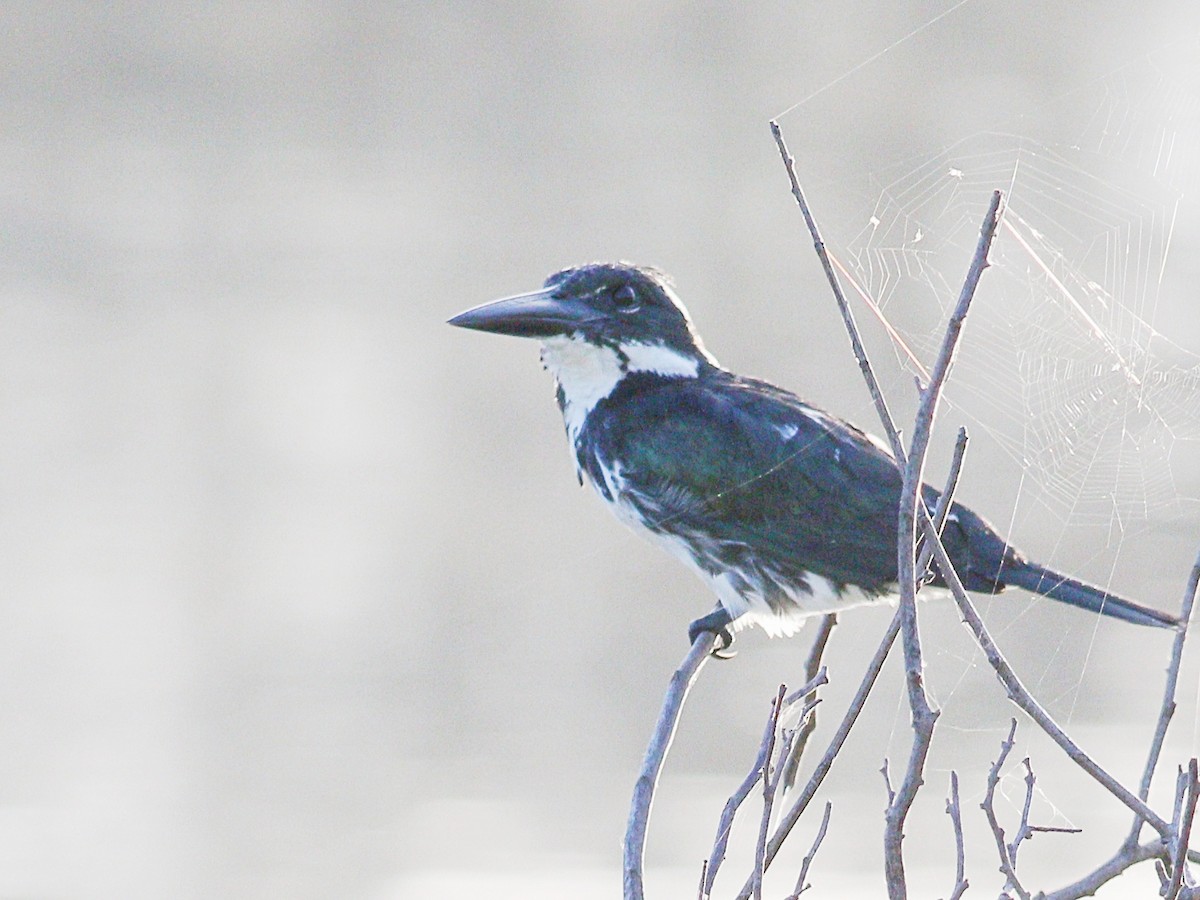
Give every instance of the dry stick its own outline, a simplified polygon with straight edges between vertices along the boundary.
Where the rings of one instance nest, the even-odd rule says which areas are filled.
[[[1133,865],[1162,856],[1162,843],[1156,840],[1130,848],[1123,847],[1116,855],[1071,885],[1056,891],[1036,895],[1035,900],[1077,900],[1081,898],[1093,896],[1105,883],[1122,874]]]
[[[903,465],[906,458],[905,450],[878,383],[869,362],[850,308],[833,267],[818,227],[810,211],[795,171],[795,162],[784,141],[780,127],[773,119],[769,124],[789,178],[792,193],[800,209],[814,243],[814,247],[822,265],[847,328],[855,356],[883,425],[894,456],[899,465]]]
[[[962,825],[957,773],[951,769],[950,778],[950,797],[947,801],[946,810],[951,820],[955,838],[956,852],[956,873],[955,882],[949,900],[959,900],[969,887],[969,883],[965,876],[965,842]]]
[[[770,762],[769,747],[781,711],[773,704],[759,749],[758,754],[749,773],[727,801],[719,819],[717,833],[709,859],[705,861],[706,873],[703,884],[703,898],[711,894],[717,873],[724,861],[733,823],[738,810],[760,778],[764,778]],[[785,701],[785,705],[806,694],[811,696],[817,688],[828,683],[826,672],[823,666],[806,684]],[[802,717],[807,713],[801,712]]]
[[[643,874],[644,856],[650,812],[657,781],[674,735],[685,698],[700,669],[712,653],[718,636],[710,632],[703,632],[697,636],[681,665],[672,675],[652,738],[647,748],[642,767],[635,785],[624,845],[623,897],[627,900],[644,900]]]
[[[1198,782],[1197,758],[1192,758],[1189,763],[1186,787],[1186,800],[1181,823],[1175,839],[1176,844],[1173,855],[1171,880],[1164,895],[1165,900],[1174,900],[1179,894],[1182,883],[1187,849],[1197,804],[1197,791],[1200,786]]]
[[[1164,821],[1102,769],[1062,732],[1023,686],[1001,655],[967,597],[940,541],[932,537],[934,530],[922,503],[918,508],[918,515],[933,547],[940,571],[947,582],[965,620],[972,629],[978,642],[1006,688],[1009,697],[1055,740],[1073,760],[1161,833],[1168,827]],[[771,122],[771,128],[788,173],[792,189],[814,239],[814,244],[845,320],[855,352],[898,461],[904,463],[904,451],[868,362],[847,304],[795,174],[794,161],[787,149],[777,122]],[[977,258],[967,281],[977,276],[976,267],[980,273],[987,260]]]
[[[949,320],[938,356],[922,395],[904,473],[898,520],[898,572],[908,692],[914,736],[907,770],[894,799],[886,811],[884,836],[885,872],[889,895],[894,900],[903,900],[906,892],[902,847],[904,823],[923,781],[924,767],[931,744],[937,713],[930,708],[924,688],[922,656],[916,618],[914,552],[916,541],[917,506],[921,496],[924,463],[940,398],[956,353],[964,322],[983,272],[989,265],[988,256],[1003,210],[1003,193],[995,190],[981,226],[979,240],[955,308]]]
[[[1000,780],[1000,771],[1014,746],[1017,720],[1012,718],[1007,738],[1002,742],[999,755],[990,768],[986,781],[986,792],[980,807],[984,812],[995,842],[1000,862],[1000,872],[1006,876],[1005,892],[1010,888],[1016,891],[1021,900],[1029,900],[1030,895],[1021,884],[1015,870],[1015,865],[1011,845],[1005,843],[1005,832],[998,820],[994,805],[995,792]]]
[[[1161,753],[1169,723],[1176,709],[1175,696],[1187,632],[1200,583],[1200,555],[1198,555],[1189,576],[1183,597],[1180,617],[1183,624],[1176,634],[1172,649],[1172,654],[1166,673],[1163,701],[1140,784],[1138,795],[1141,800],[1147,800],[1152,781]],[[1137,845],[1143,823],[1140,817],[1135,816],[1134,822],[1125,843],[1129,848]]]
[[[1135,796],[1098,765],[1069,738],[1023,686],[994,643],[966,594],[932,523],[927,521],[922,523],[934,551],[939,568],[964,618],[1006,689],[1009,698],[1024,710],[1082,768],[1165,837],[1169,831],[1169,825],[1150,809],[1143,800]],[[960,299],[960,308],[964,297],[969,304],[968,287],[973,276],[976,281],[986,263],[986,253],[982,258],[977,254]],[[993,233],[998,221],[1000,193],[996,191],[989,214]],[[927,394],[932,391],[939,377],[939,366],[935,368]],[[990,236],[981,233],[980,249],[986,240],[990,241]],[[959,312],[957,308],[950,327],[954,327]],[[917,445],[920,435],[915,434],[913,444]],[[918,415],[918,429],[923,422]]]
[[[1000,191],[994,194],[974,258],[955,311],[948,326],[938,364],[924,393],[916,424],[912,450],[915,460],[908,460],[861,341],[853,317],[797,177],[793,159],[785,144],[778,122],[772,121],[770,126],[797,201],[848,330],[852,346],[899,465],[903,466],[905,489],[901,497],[898,543],[901,623],[903,627],[907,680],[915,735],[908,769],[900,791],[887,810],[885,834],[885,866],[889,890],[894,898],[905,897],[901,849],[903,823],[918,791],[936,717],[930,708],[923,687],[919,636],[916,626],[913,550],[915,543],[915,507],[919,505],[923,519],[929,516],[919,495],[924,458],[932,422],[966,312],[983,269],[987,266],[987,253],[998,224],[1002,197]]]
[[[830,743],[806,784],[780,821],[767,845],[763,865],[764,872],[768,868],[785,840],[827,775],[860,713],[900,630],[900,617],[897,611],[868,666],[861,683]],[[752,886],[749,878],[738,895],[736,900],[747,900],[751,895]]]
[[[1191,570],[1182,600],[1180,619],[1184,624],[1176,635],[1168,668],[1162,705],[1141,781],[1138,797],[1145,802],[1160,758],[1168,725],[1176,708],[1175,695],[1187,631],[1200,584],[1200,555]],[[1135,813],[1133,826],[1129,835],[1111,858],[1077,881],[1051,893],[1039,895],[1039,900],[1070,900],[1090,896],[1104,884],[1134,865],[1163,854],[1163,843],[1160,839],[1138,844],[1138,839],[1145,821],[1141,815]],[[1189,858],[1195,857],[1189,851]]]
[[[716,876],[724,861],[733,823],[737,812],[754,787],[764,775],[768,762],[768,751],[777,720],[778,708],[773,704],[764,732],[758,754],[755,759],[751,770],[727,801],[718,822],[718,829],[713,848],[707,861],[707,873],[704,886],[704,896],[708,897],[711,893]]]
[[[779,717],[783,706],[787,686],[781,685],[774,703],[765,750],[762,772],[763,796],[763,805],[760,821],[759,833],[756,842],[754,870],[751,877],[753,900],[762,900],[762,881],[764,870],[765,847],[769,830],[775,791],[778,781],[779,773],[773,781],[770,772],[778,726]]]
[[[928,521],[925,525],[927,539],[933,547],[935,560],[965,623],[972,632],[978,645],[1005,688],[1007,697],[1020,708],[1082,769],[1166,839],[1170,836],[1171,826],[1141,800],[1116,780],[1076,744],[1057,724],[1025,687],[1001,653],[974,607],[954,570],[936,529]]]
[[[1035,832],[1078,833],[1081,829],[1062,827],[1041,826],[1035,827],[1029,825],[1029,820],[1036,782],[1035,776],[1033,772],[1030,758],[1027,756],[1021,761],[1026,770],[1025,782],[1026,790],[1017,832],[1008,848],[1010,858],[1015,871],[1020,845]]]
[[[823,756],[818,762],[804,787],[781,819],[768,844],[763,868],[765,872],[826,777],[866,702],[900,629],[900,613],[897,611],[868,666],[863,678]],[[933,514],[933,520],[941,527],[950,508],[961,472],[968,441],[966,430],[960,428],[948,477]],[[933,550],[927,545],[923,550],[919,572],[929,565]],[[748,879],[736,900],[746,900],[750,897],[751,885]]]
[[[800,894],[810,886],[805,884],[807,874],[813,860],[822,843],[827,831],[831,815],[832,804],[828,800],[825,805],[822,820],[809,853],[803,858],[794,893],[790,895],[784,900],[798,900]]]
[[[814,733],[817,726],[817,714],[814,709],[813,714],[806,718],[796,737],[785,764],[782,785],[784,791],[790,790],[795,782],[809,738]],[[830,613],[823,616],[817,633],[814,638],[805,667],[805,678],[812,680],[821,667],[822,658],[832,632],[838,622],[836,613]]]

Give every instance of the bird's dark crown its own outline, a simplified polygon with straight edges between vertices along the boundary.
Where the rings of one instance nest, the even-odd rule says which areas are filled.
[[[657,269],[625,263],[597,263],[564,269],[548,277],[544,284],[555,300],[573,304],[585,313],[569,324],[565,322],[560,334],[577,336],[594,343],[615,345],[629,343],[661,344],[690,355],[703,355],[699,339],[686,309],[673,291],[669,278]]]

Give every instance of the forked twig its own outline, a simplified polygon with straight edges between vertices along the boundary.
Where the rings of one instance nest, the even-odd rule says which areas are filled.
[[[827,775],[859,715],[876,681],[888,654],[900,630],[900,617],[897,611],[873,656],[861,683],[828,746],[805,785],[782,817],[766,847],[763,863],[764,871],[768,868],[779,850]],[[737,896],[737,900],[748,900],[753,889],[748,879]]]
[[[777,121],[769,123],[786,170],[794,197],[800,208],[849,333],[851,343],[898,464],[904,473],[904,488],[901,498],[898,541],[901,623],[903,627],[907,682],[915,736],[905,777],[887,811],[885,833],[885,865],[890,895],[896,899],[905,896],[902,853],[903,823],[919,789],[936,719],[924,691],[919,634],[916,626],[914,560],[913,562],[918,507],[921,520],[929,519],[921,494],[924,457],[941,392],[953,358],[962,324],[981,275],[988,264],[987,256],[999,222],[1003,203],[1002,193],[995,192],[983,225],[978,246],[954,312],[948,324],[938,360],[922,398],[908,457],[866,354],[852,314],[795,171],[794,159],[788,150]]]
[[[796,736],[784,765],[784,772],[782,787],[784,791],[790,790],[795,783],[802,759],[810,738],[817,726],[817,713],[814,709],[812,714],[806,718]],[[836,613],[831,613],[823,616],[810,649],[805,668],[805,677],[811,681],[821,668],[823,656],[830,637],[838,621]]]
[[[821,823],[809,852],[803,859],[796,883],[795,890],[792,894],[785,898],[785,900],[797,900],[800,896],[810,885],[806,884],[806,880],[809,869],[825,837],[830,820],[832,805],[828,800],[825,805]]]
[[[1197,759],[1193,757],[1189,763],[1183,792],[1184,798],[1182,814],[1173,847],[1171,877],[1163,896],[1167,900],[1175,900],[1180,894],[1186,869],[1186,856],[1195,814],[1200,786],[1198,782]]]
[[[906,895],[902,847],[904,822],[922,784],[925,763],[931,744],[937,713],[930,708],[923,684],[923,667],[915,604],[916,574],[914,557],[917,535],[917,507],[925,512],[921,499],[925,459],[941,395],[954,359],[964,323],[983,271],[989,266],[988,256],[1003,210],[1003,193],[995,190],[980,229],[980,237],[956,306],[948,322],[942,344],[928,383],[922,393],[904,473],[898,520],[898,572],[906,667],[906,675],[914,736],[907,770],[894,799],[886,811],[884,837],[885,871],[889,894],[895,900],[902,900]]]
[[[826,672],[822,666],[805,685],[789,696],[783,698],[782,703],[773,700],[771,709],[757,755],[750,771],[727,801],[719,819],[717,833],[709,859],[705,861],[706,872],[704,877],[702,898],[710,896],[719,870],[724,861],[733,825],[737,812],[757,783],[765,778],[771,763],[771,750],[782,713],[801,698],[805,698],[805,706],[799,715],[800,722],[806,720],[812,707],[816,705],[815,692],[817,688],[828,683]],[[790,746],[789,741],[785,738],[785,747]],[[786,757],[786,751],[780,757]]]
[[[1007,738],[1001,744],[999,755],[990,768],[986,781],[986,792],[980,807],[984,812],[995,842],[1000,864],[1000,870],[1006,879],[1004,890],[1014,890],[1022,900],[1029,900],[1031,894],[1022,886],[1016,872],[1014,855],[1015,847],[1019,845],[1023,828],[1019,826],[1017,839],[1011,844],[1005,842],[1005,830],[1000,824],[994,807],[995,793],[1000,781],[1000,772],[1014,746],[1017,720],[1012,718]],[[1028,803],[1022,818],[1022,827],[1027,823]]]
[[[1139,787],[1138,795],[1143,801],[1147,799],[1154,774],[1157,767],[1169,723],[1176,708],[1175,697],[1181,663],[1189,625],[1200,584],[1200,555],[1198,555],[1189,575],[1182,600],[1180,617],[1182,624],[1174,639],[1170,661],[1167,669],[1162,704]],[[1137,844],[1143,823],[1140,817],[1136,816],[1125,845],[1132,847]]]
[[[1166,839],[1170,833],[1170,825],[1105,770],[1069,737],[1029,692],[999,650],[954,571],[945,549],[932,523],[925,523],[926,535],[934,550],[935,560],[966,624],[974,635],[977,643],[1005,688],[1007,697],[1026,713],[1077,765]]]
[[[900,629],[900,615],[897,611],[874,654],[859,686],[822,757],[818,762],[804,787],[781,819],[767,846],[764,869],[768,867],[824,780],[857,719],[875,683]],[[947,480],[934,511],[934,520],[941,528],[952,504],[968,444],[966,429],[960,429]],[[927,545],[923,550],[917,571],[924,571],[929,564],[933,551]],[[737,899],[746,900],[750,895],[751,886],[747,881]]]

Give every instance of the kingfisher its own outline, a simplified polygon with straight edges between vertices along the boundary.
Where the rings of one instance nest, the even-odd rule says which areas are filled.
[[[706,631],[716,634],[718,652],[732,643],[732,630],[756,623],[773,635],[792,635],[807,617],[898,597],[897,538],[902,474],[889,448],[877,438],[772,384],[723,369],[705,348],[669,278],[657,269],[625,263],[596,263],[565,269],[549,276],[540,290],[485,303],[449,319],[453,326],[541,340],[541,362],[552,375],[578,479],[588,481],[617,517],[679,558],[706,582],[718,598],[716,609],[689,624],[690,642]],[[1013,585],[1079,608],[1137,624],[1173,628],[1179,618],[1144,606],[1026,559],[982,517],[955,501],[946,518],[942,540],[965,589],[994,595]],[[923,484],[923,500],[932,510],[940,492]],[[935,588],[946,584],[935,567],[927,578]]]

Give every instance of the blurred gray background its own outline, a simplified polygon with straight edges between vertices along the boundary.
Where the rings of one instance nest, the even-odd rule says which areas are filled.
[[[1181,348],[1169,362],[1187,369],[1200,351],[1194,288],[1200,274],[1196,104],[1153,87],[1196,83],[1196,4],[973,2],[917,32],[951,3],[418,3],[4,4],[1,17],[0,446],[0,898],[616,897],[627,797],[668,676],[686,650],[685,625],[712,603],[691,575],[621,528],[577,485],[535,345],[452,330],[443,320],[468,305],[538,286],[547,272],[589,259],[632,259],[671,271],[711,350],[729,367],[767,377],[873,430],[872,411],[768,133],[767,119],[800,102],[781,120],[831,247],[844,248],[873,213],[882,177],[985,130],[1030,137],[1034,148],[1099,134],[1136,145],[1152,126],[1135,115],[1148,101],[1177,142],[1173,244],[1147,316]],[[1019,436],[1002,418],[977,431],[961,495],[1034,554],[1158,606],[1176,605],[1200,536],[1200,454],[1194,441],[1176,445],[1171,475],[1179,504],[1154,504],[1125,522],[1080,522],[1045,498],[991,429]],[[1134,780],[1156,707],[1169,638],[1012,596],[985,603],[988,619],[1030,686],[1101,763]],[[648,883],[657,896],[691,896],[723,801],[750,765],[775,686],[798,683],[808,637],[773,641],[747,633],[733,662],[710,665],[693,693],[655,811]],[[954,844],[942,808],[950,768],[962,777],[971,880],[985,893],[999,886],[977,808],[987,768],[1007,727],[1009,708],[945,603],[924,605],[930,686],[945,715],[907,847],[916,895],[950,891]],[[907,758],[906,707],[894,660],[828,786],[834,825],[812,873],[814,896],[880,896],[881,758]],[[1109,854],[1127,818],[1028,728],[1021,739],[1038,772],[1037,823],[1085,826],[1084,836],[1041,835],[1022,853],[1036,886],[1057,887]],[[823,735],[892,613],[882,609],[847,614],[833,641]],[[1197,752],[1196,664],[1189,660],[1168,766]],[[888,353],[884,375],[902,414],[911,408],[911,380]],[[774,891],[787,893],[817,820],[805,823]],[[1145,870],[1100,896],[1148,896],[1157,886]],[[944,420],[934,461],[945,461],[961,403]],[[1004,784],[1011,827],[1022,791],[1019,768]],[[745,876],[744,846],[729,864],[727,892]]]

